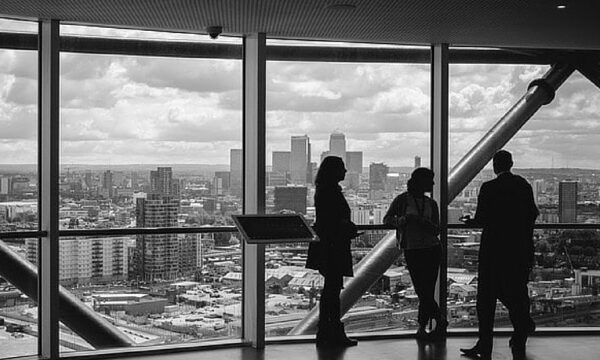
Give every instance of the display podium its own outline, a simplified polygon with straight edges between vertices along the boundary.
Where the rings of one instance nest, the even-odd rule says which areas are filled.
[[[287,243],[313,242],[319,240],[312,228],[301,214],[254,214],[250,215],[232,215],[235,224],[247,244],[264,244]]]

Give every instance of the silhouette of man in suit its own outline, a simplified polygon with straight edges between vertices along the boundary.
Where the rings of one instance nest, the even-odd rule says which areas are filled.
[[[524,359],[527,336],[535,330],[535,324],[531,318],[529,310],[530,306],[527,284],[530,272],[534,262],[533,226],[539,213],[535,203],[531,186],[524,178],[509,172],[513,164],[511,153],[500,149],[493,157],[493,168],[497,178],[483,184],[480,190],[475,218],[466,220],[466,224],[483,226],[479,255],[477,307],[479,326],[479,338],[475,347],[468,349],[461,349],[464,355],[475,358],[490,359],[492,350],[494,317],[497,298],[507,307],[514,331],[510,341],[511,350],[515,359]]]

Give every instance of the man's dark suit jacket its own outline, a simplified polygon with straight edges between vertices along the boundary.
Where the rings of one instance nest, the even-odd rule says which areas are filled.
[[[495,179],[484,183],[480,190],[475,220],[479,224],[483,226],[479,257],[480,265],[483,263],[505,267],[530,268],[534,263],[533,225],[539,213],[535,203],[531,186],[523,177],[506,172],[501,174]]]

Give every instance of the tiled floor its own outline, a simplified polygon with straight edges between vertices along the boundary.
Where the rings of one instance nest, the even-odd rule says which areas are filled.
[[[314,360],[363,360],[367,359],[396,360],[404,359],[429,360],[469,360],[460,355],[459,348],[472,346],[475,341],[473,337],[454,337],[448,339],[445,343],[425,345],[419,345],[416,340],[410,339],[378,340],[366,340],[360,341],[358,346],[342,350],[317,350],[314,344],[310,343],[296,344],[270,344],[262,351],[249,348],[222,349],[190,352],[164,355],[157,355],[133,357],[128,359],[145,360],[156,360],[168,357],[168,360]],[[596,336],[575,336],[553,337],[534,337],[529,340],[527,352],[528,360],[600,360],[600,338]],[[508,337],[496,337],[493,360],[512,359],[508,343]]]

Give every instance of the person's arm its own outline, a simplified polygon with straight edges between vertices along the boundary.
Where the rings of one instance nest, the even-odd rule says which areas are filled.
[[[385,215],[383,219],[383,224],[397,228],[404,225],[405,221],[403,217],[405,215],[400,213],[405,206],[402,205],[403,200],[399,194],[392,202]]]
[[[489,204],[488,196],[487,183],[483,183],[481,187],[478,197],[477,207],[474,219],[471,219],[464,223],[468,225],[475,226],[484,226],[489,223],[490,212],[489,207],[492,204]]]

